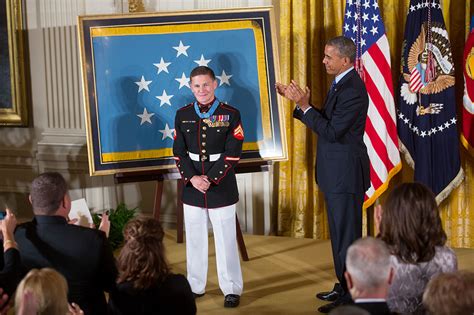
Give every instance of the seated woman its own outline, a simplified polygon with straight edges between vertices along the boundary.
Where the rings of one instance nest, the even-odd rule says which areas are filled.
[[[383,210],[379,205],[375,210],[375,222],[379,232],[379,236],[389,247],[391,251],[391,262],[395,271],[393,282],[389,290],[387,303],[391,311],[402,314],[423,313],[422,296],[429,280],[436,275],[443,272],[449,272],[457,270],[457,259],[454,251],[445,245],[447,237],[442,227],[438,207],[433,193],[425,186],[419,183],[404,183],[392,190],[385,203]]]
[[[44,315],[75,315],[84,314],[77,304],[68,305],[68,286],[65,277],[58,272],[51,268],[44,268],[42,269],[32,269],[23,279],[18,286],[15,297],[15,306],[17,315],[29,315],[33,314]]]
[[[139,217],[130,221],[124,228],[124,234],[125,244],[118,257],[117,264],[119,274],[117,282],[117,288],[110,293],[109,304],[109,310],[113,314],[196,314],[196,306],[193,294],[187,280],[183,275],[171,273],[164,254],[164,246],[163,241],[164,233],[160,223],[152,218]]]

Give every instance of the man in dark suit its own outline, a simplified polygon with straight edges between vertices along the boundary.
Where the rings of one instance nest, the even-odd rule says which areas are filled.
[[[369,160],[366,147],[363,140],[368,107],[368,96],[365,85],[354,68],[356,48],[353,42],[348,38],[341,36],[328,41],[324,49],[325,56],[323,60],[327,73],[336,76],[321,110],[309,104],[310,92],[308,86],[302,90],[294,80],[288,85],[277,83],[276,88],[279,94],[297,103],[292,116],[301,121],[318,135],[316,163],[316,181],[325,197],[330,231],[334,265],[338,281],[332,291],[318,293],[317,298],[333,302],[318,308],[320,312],[327,313],[337,305],[349,303],[350,299],[344,277],[346,251],[351,243],[362,236],[362,208],[365,191],[370,187]]]
[[[389,288],[393,279],[394,271],[390,261],[390,253],[387,247],[383,241],[371,237],[367,237],[355,241],[349,248],[347,252],[346,263],[347,270],[344,275],[347,281],[347,285],[356,306],[364,309],[375,315],[380,315],[391,314],[386,301]]]
[[[33,268],[41,268],[48,267],[56,269],[67,279],[69,290],[69,301],[78,304],[86,314],[107,314],[104,291],[109,291],[115,284],[117,273],[114,258],[105,233],[95,229],[68,224],[68,215],[71,208],[71,203],[66,182],[59,173],[49,172],[40,175],[32,181],[30,198],[35,216],[33,221],[20,225],[15,232],[15,238],[18,244],[25,274]]]
[[[219,285],[225,297],[224,307],[238,307],[243,287],[243,283],[236,237],[236,204],[238,200],[238,190],[234,169],[240,158],[244,137],[240,113],[237,109],[218,100],[214,93],[217,83],[213,70],[205,66],[199,66],[192,70],[190,76],[191,89],[195,97],[196,101],[178,110],[175,119],[174,159],[181,174],[184,186],[182,196],[186,234],[187,278],[196,297],[204,295],[207,280],[208,258],[208,217],[211,222],[214,234]]]

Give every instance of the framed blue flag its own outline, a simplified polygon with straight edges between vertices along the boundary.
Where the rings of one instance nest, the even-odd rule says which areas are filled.
[[[214,70],[218,81],[216,95],[218,99],[240,109],[245,137],[241,162],[280,160],[286,159],[286,145],[282,113],[278,107],[274,85],[277,80],[278,68],[274,21],[272,8],[209,11],[192,11],[158,14],[95,16],[79,16],[79,28],[86,114],[88,155],[91,176],[142,170],[175,168],[172,151],[174,131],[174,119],[176,111],[194,100],[189,84],[189,74],[196,66],[205,65]]]

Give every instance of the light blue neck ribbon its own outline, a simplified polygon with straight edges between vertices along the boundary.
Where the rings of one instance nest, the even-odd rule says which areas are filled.
[[[213,114],[217,108],[220,102],[216,97],[211,107],[208,112],[204,113],[201,113],[199,107],[198,103],[196,100],[194,103],[194,108],[197,115],[202,119],[206,119],[213,115]]]

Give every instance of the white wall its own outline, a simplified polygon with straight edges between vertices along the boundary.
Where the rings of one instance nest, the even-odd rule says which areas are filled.
[[[79,51],[77,37],[77,16],[89,14],[120,14],[128,12],[128,0],[25,0],[25,6],[29,57],[29,107],[32,113],[32,126],[28,128],[1,128],[0,147],[0,209],[6,204],[16,211],[21,218],[28,219],[32,214],[27,199],[29,182],[38,174],[45,171],[58,171],[64,174],[70,184],[72,199],[85,197],[90,207],[94,210],[113,208],[121,201],[132,207],[138,206],[142,211],[150,213],[153,206],[155,182],[147,182],[128,184],[115,184],[112,176],[88,176],[88,168]],[[238,212],[243,231],[250,233],[270,233],[270,214],[272,183],[271,172],[250,174],[238,175],[238,182],[241,199],[238,205]],[[260,6],[272,4],[270,0],[143,0],[147,12]],[[176,182],[165,182],[162,204],[162,221],[169,226],[175,223]]]

